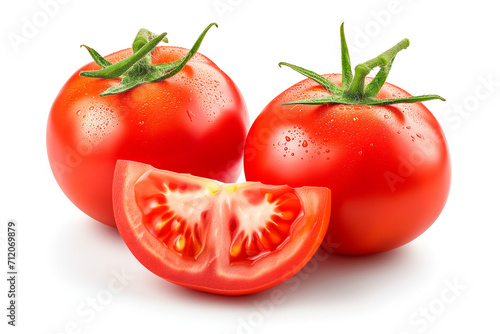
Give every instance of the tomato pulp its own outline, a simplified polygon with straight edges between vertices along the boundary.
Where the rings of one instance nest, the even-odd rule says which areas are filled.
[[[113,201],[118,230],[134,256],[149,270],[166,280],[185,287],[212,293],[234,295],[258,292],[281,283],[299,271],[310,259],[320,245],[327,230],[330,212],[330,191],[326,188],[311,187],[293,188],[286,186],[270,186],[254,182],[235,184],[226,184],[203,178],[156,169],[146,164],[128,161],[117,161],[113,190]]]

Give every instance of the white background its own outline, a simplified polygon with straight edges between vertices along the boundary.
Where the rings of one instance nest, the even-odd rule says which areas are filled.
[[[1,246],[0,323],[1,333],[62,333],[152,332],[157,333],[385,333],[499,333],[500,272],[498,268],[500,249],[498,129],[500,117],[499,19],[494,0],[459,1],[411,0],[317,1],[212,0],[200,1],[86,1],[3,1],[0,7],[1,37],[0,197]],[[443,125],[451,150],[453,169],[452,189],[444,212],[426,233],[401,249],[373,256],[357,257],[331,256],[300,272],[294,285],[286,283],[268,291],[243,297],[217,296],[181,288],[156,277],[135,260],[115,230],[93,221],[71,204],[58,187],[50,171],[45,148],[45,125],[52,101],[68,77],[91,58],[80,46],[84,42],[104,54],[129,47],[140,26],[159,33],[167,30],[170,44],[189,48],[205,26],[215,20],[221,27],[210,30],[200,50],[232,77],[244,95],[252,120],[274,96],[303,78],[298,73],[277,66],[279,61],[288,61],[322,73],[340,72],[339,25],[344,21],[353,65],[370,59],[407,36],[412,46],[399,54],[388,80],[413,94],[437,93],[448,100],[425,102]],[[14,218],[18,224],[18,328],[7,327],[6,242],[6,222]],[[120,292],[110,288],[118,272],[126,275]],[[22,34],[27,21],[40,26],[30,35]],[[23,37],[25,43],[15,46],[8,39],[15,35]],[[51,15],[43,14],[46,2],[59,4],[48,8]],[[97,300],[98,311],[91,308],[91,300]]]

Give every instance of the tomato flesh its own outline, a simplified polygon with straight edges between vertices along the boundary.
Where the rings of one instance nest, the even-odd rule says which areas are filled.
[[[136,258],[152,272],[169,281],[179,285],[203,291],[221,294],[246,294],[261,291],[281,283],[293,275],[304,266],[313,255],[321,243],[327,230],[330,212],[330,192],[327,188],[315,187],[294,188],[287,186],[270,186],[254,182],[227,184],[208,179],[156,169],[146,164],[119,160],[116,167],[113,190],[113,200],[117,226],[125,242]]]

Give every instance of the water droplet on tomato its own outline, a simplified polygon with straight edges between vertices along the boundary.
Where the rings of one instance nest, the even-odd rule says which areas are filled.
[[[89,109],[90,111],[94,110],[94,106],[90,106]]]
[[[291,140],[289,136],[286,136],[285,139],[286,141],[290,141]]]
[[[307,147],[308,145],[308,143],[305,139],[302,143],[302,144],[303,147]]]
[[[406,126],[406,129],[411,129],[411,126]]]
[[[80,116],[81,114],[81,110],[78,110],[76,113],[77,116]]]
[[[287,151],[288,149],[288,147],[284,147],[284,150]]]
[[[294,156],[294,153],[291,153],[291,156]]]
[[[419,133],[418,133],[415,135],[419,138],[423,139],[423,136]]]
[[[331,150],[327,149],[326,148],[325,153],[330,153],[330,151]]]
[[[361,151],[359,151],[358,154],[361,155],[364,153]]]
[[[389,119],[389,115],[384,115],[385,120],[386,119]]]
[[[191,122],[193,122],[194,116],[195,116],[193,112],[189,109],[187,109],[186,112]]]

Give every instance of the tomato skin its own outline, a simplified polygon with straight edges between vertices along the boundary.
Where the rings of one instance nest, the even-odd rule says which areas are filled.
[[[421,103],[380,106],[318,105],[314,106],[298,105],[281,105],[286,102],[329,95],[324,89],[309,78],[287,89],[268,104],[252,125],[246,141],[244,162],[245,174],[248,181],[258,181],[269,184],[287,184],[293,187],[306,185],[329,187],[332,193],[332,209],[330,225],[323,245],[326,249],[341,254],[358,255],[384,252],[406,244],[424,232],[437,218],[444,206],[449,192],[451,177],[451,163],[445,138],[442,129],[430,111]],[[377,98],[405,97],[411,95],[396,86],[385,83]],[[324,76],[337,84],[341,85],[341,75],[332,74]]]
[[[126,244],[135,257],[148,269],[160,277],[178,285],[205,292],[227,295],[240,295],[254,293],[268,289],[285,281],[299,271],[312,257],[320,246],[328,227],[330,208],[330,192],[327,188],[305,187],[293,189],[286,186],[268,186],[254,182],[224,185],[212,180],[156,169],[149,165],[130,161],[119,160],[116,165],[113,189],[113,201],[118,230]],[[201,235],[207,234],[201,252],[194,258],[187,256],[178,256],[146,227],[139,203],[146,203],[156,195],[149,190],[149,194],[137,195],[137,185],[142,181],[140,189],[144,189],[144,176],[154,172],[159,180],[160,188],[167,187],[174,181],[192,187],[211,189],[205,196],[210,205],[204,206],[198,202],[201,207],[208,208],[209,223],[197,222],[198,226],[203,225]],[[238,210],[234,209],[236,201],[244,198],[250,207],[257,205],[251,198],[246,197],[245,193],[252,190],[270,193],[276,196],[285,193],[294,193],[300,200],[301,212],[294,221],[286,241],[267,255],[253,262],[229,260],[229,249],[235,238],[231,233],[231,218]],[[151,178],[152,182],[146,182],[146,188],[155,188],[155,178]],[[189,220],[180,214],[178,222]],[[212,194],[223,194],[219,197],[209,198]],[[168,196],[166,203],[161,203],[163,207],[169,205]],[[162,213],[162,220],[164,216],[173,217]],[[154,219],[154,224],[158,223],[158,219]],[[166,230],[172,230],[168,224]],[[243,227],[249,222],[242,222]],[[193,206],[186,205],[190,210]]]
[[[74,204],[91,217],[107,225],[115,226],[112,207],[111,192],[114,167],[117,159],[129,159],[153,164],[161,168],[212,178],[227,182],[236,181],[241,170],[243,144],[249,124],[245,102],[234,82],[211,61],[198,52],[178,74],[164,81],[144,84],[129,91],[116,95],[99,97],[99,93],[118,83],[117,79],[95,79],[78,76],[80,71],[100,69],[95,63],[88,64],[73,74],[60,91],[52,106],[47,125],[47,151],[52,170],[60,187]],[[152,53],[152,64],[171,62],[182,58],[189,50],[179,47],[159,46]],[[131,48],[106,56],[107,60],[114,63],[131,55]]]

